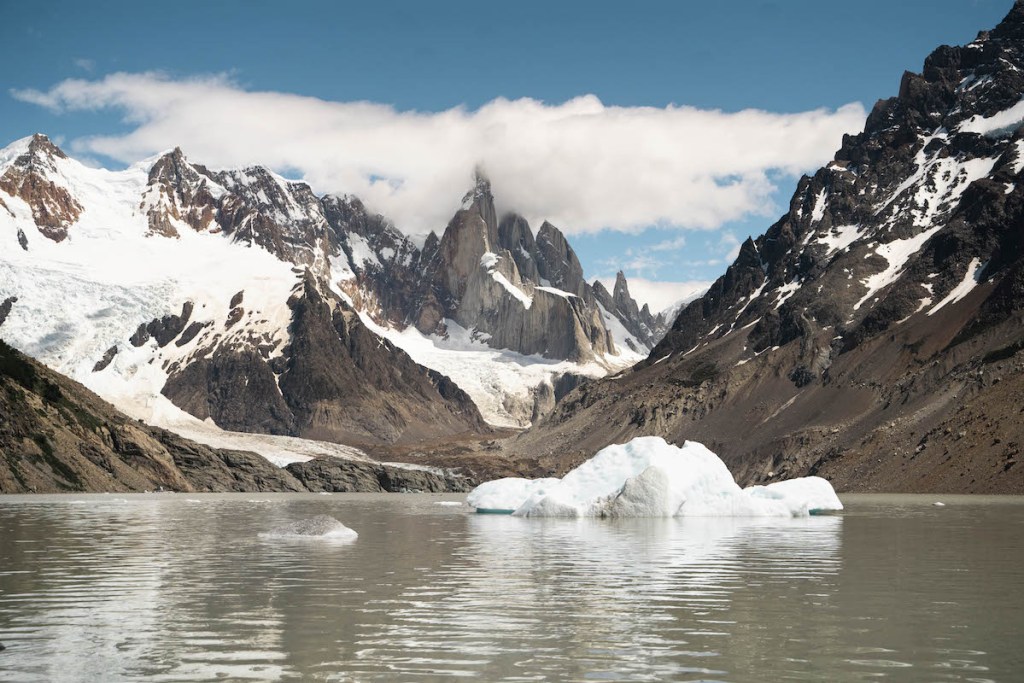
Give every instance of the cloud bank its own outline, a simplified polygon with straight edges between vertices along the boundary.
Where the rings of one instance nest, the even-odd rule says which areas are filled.
[[[861,130],[866,114],[860,103],[787,115],[750,109],[734,113],[672,105],[664,108],[607,106],[590,94],[556,105],[529,99],[496,99],[473,111],[459,107],[440,112],[399,111],[390,106],[366,102],[336,102],[285,93],[248,91],[224,74],[178,79],[157,73],[117,73],[96,80],[68,79],[47,90],[13,90],[13,97],[57,111],[118,111],[130,128],[126,134],[82,138],[72,141],[71,150],[129,163],[179,145],[190,159],[217,168],[261,164],[310,183],[319,192],[353,193],[411,234],[443,228],[470,184],[474,167],[480,166],[491,179],[500,210],[517,210],[534,225],[546,218],[571,235],[608,229],[633,233],[651,225],[710,230],[732,220],[778,212],[770,199],[778,185],[828,162],[844,134]]]

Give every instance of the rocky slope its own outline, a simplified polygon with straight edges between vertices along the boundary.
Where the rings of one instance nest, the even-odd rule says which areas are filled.
[[[846,136],[832,163],[800,181],[786,214],[759,238],[747,240],[735,262],[704,296],[687,305],[647,360],[630,371],[586,386],[569,395],[549,418],[510,445],[511,452],[552,457],[558,470],[607,444],[643,434],[700,440],[716,450],[745,483],[813,473],[829,477],[841,490],[1024,492],[1024,469],[1018,463],[1024,435],[1020,397],[1024,388],[1024,143],[1024,6],[1019,2],[997,28],[964,47],[940,47],[927,58],[921,74],[905,73],[897,96],[876,103],[860,135]]]
[[[254,453],[211,449],[179,437],[165,430],[151,428],[128,418],[82,386],[51,371],[0,341],[0,493],[75,491],[137,491],[162,489],[181,491],[301,491],[306,489],[292,476]]]
[[[0,494],[12,493],[172,491],[185,492],[302,492],[306,491],[369,492],[454,492],[469,490],[476,482],[450,470],[418,468],[324,456],[278,468],[256,453],[207,447],[163,429],[150,427],[126,416],[81,385],[48,369],[0,340]]]

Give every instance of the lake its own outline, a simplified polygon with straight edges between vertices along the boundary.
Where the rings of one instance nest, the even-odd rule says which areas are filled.
[[[429,681],[461,677],[486,681],[1024,681],[1024,498],[843,495],[847,510],[841,515],[793,519],[541,520],[475,514],[450,503],[460,496],[349,494],[114,494],[70,496],[0,496],[0,644],[0,681],[236,680]],[[260,536],[283,525],[320,514],[329,514],[360,533],[352,543]]]

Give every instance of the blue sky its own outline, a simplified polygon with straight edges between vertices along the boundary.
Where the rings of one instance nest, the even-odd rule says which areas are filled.
[[[356,191],[401,216],[442,215],[458,197],[421,211],[415,207],[459,182],[461,165],[436,171],[452,181],[428,183],[429,159],[448,160],[438,137],[455,141],[459,164],[469,164],[474,140],[488,138],[498,126],[512,139],[486,154],[497,196],[534,219],[554,216],[569,233],[589,276],[610,277],[620,267],[633,279],[674,282],[711,280],[722,272],[740,239],[761,233],[783,211],[799,173],[820,166],[859,117],[851,102],[868,109],[877,98],[894,95],[903,70],[919,70],[925,56],[938,44],[968,42],[1003,18],[1011,0],[714,2],[588,2],[445,3],[230,2],[204,3],[49,2],[0,4],[0,51],[7,86],[0,95],[0,137],[5,143],[40,130],[57,139],[73,154],[114,168],[175,143],[207,164],[260,160],[287,173],[308,177],[320,189]],[[355,135],[367,145],[351,153],[363,170],[374,157],[373,134],[407,141],[413,161],[400,160],[401,150],[381,148],[381,168],[358,179],[354,169],[329,169],[321,159],[280,150],[306,149],[310,141],[277,140],[262,159],[258,139],[238,137],[234,147],[213,144],[192,123],[202,110],[173,104],[207,94],[240,117],[262,117],[274,107],[291,114],[272,125],[287,128],[291,119],[315,133],[361,113]],[[781,159],[790,141],[780,136],[759,163],[732,167],[715,159],[715,148],[738,136],[742,143],[724,153],[739,157],[784,124],[814,142]],[[352,136],[324,139],[337,159],[350,153]],[[319,102],[384,104],[382,109],[321,109]],[[581,140],[553,153],[582,117]],[[752,121],[728,114],[750,109],[773,115]],[[578,176],[592,191],[577,193],[564,176]],[[537,101],[538,106],[492,105],[496,99]],[[514,156],[516,134],[526,137],[522,162]],[[108,80],[117,74],[148,75],[125,84]],[[644,125],[656,132],[637,143],[634,132]],[[715,145],[698,149],[704,128]],[[54,90],[72,78],[88,85]],[[389,181],[392,195],[366,178]],[[624,187],[624,196],[605,204],[617,186]],[[596,96],[571,107],[560,106],[584,95]],[[215,137],[231,137],[230,120]],[[637,179],[637,170],[651,167],[651,176]],[[257,93],[281,94],[284,98],[253,97]],[[672,163],[692,156],[689,166]],[[804,115],[825,108],[825,116]],[[420,113],[411,124],[405,113]]]

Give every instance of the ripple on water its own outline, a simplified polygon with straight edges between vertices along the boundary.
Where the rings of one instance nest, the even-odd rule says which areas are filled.
[[[1023,665],[1011,634],[1022,610],[1021,554],[1012,552],[1020,523],[1019,508],[1007,507],[993,517],[959,503],[928,516],[931,506],[899,503],[914,514],[851,505],[851,516],[796,520],[535,520],[443,513],[431,497],[287,496],[253,499],[225,496],[116,498],[94,496],[75,505],[0,502],[0,641],[9,647],[0,657],[0,679],[24,681],[77,680],[438,680],[457,677],[479,680],[820,680],[821,671],[837,682],[920,671],[927,680],[1004,680]],[[359,530],[359,542],[341,549],[322,543],[278,543],[258,535],[318,515],[329,515]],[[935,553],[957,558],[958,572],[944,571]],[[978,577],[991,576],[1019,590],[996,590]],[[1011,550],[985,554],[986,541]]]

